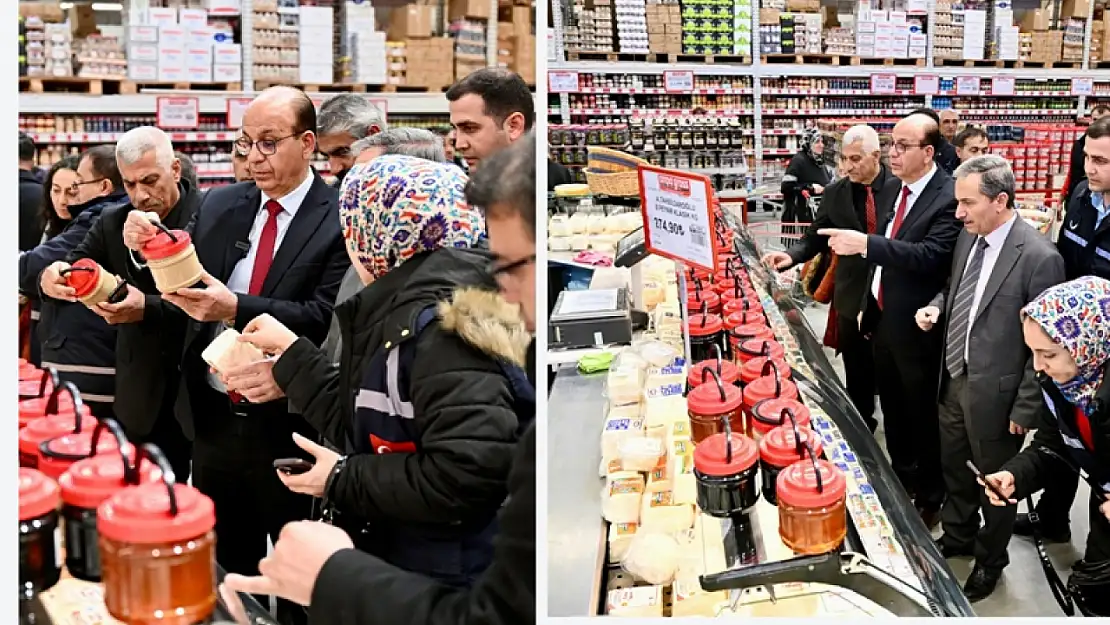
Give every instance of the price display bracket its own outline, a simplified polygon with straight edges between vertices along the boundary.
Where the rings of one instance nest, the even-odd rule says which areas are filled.
[[[890,95],[896,93],[897,78],[895,74],[872,74],[870,78],[871,84],[871,93],[879,95]]]
[[[243,119],[247,106],[253,101],[251,98],[228,98],[225,104],[226,108],[227,126],[231,129],[238,129],[242,127]]]
[[[1093,95],[1093,80],[1089,78],[1073,78],[1071,82],[1071,94],[1074,96],[1089,96]]]
[[[1006,76],[1004,77],[993,77],[992,79],[991,94],[995,96],[1010,96],[1015,94],[1015,78]]]
[[[664,70],[664,83],[665,91],[669,93],[688,93],[694,90],[694,72],[691,70]]]
[[[915,77],[915,85],[914,90],[916,95],[936,95],[939,91],[939,77],[935,75],[920,75]]]
[[[553,70],[548,72],[549,93],[577,93],[580,87],[579,76],[578,72],[559,70]]]
[[[650,252],[685,264],[715,272],[717,268],[716,220],[712,206],[713,190],[711,181],[707,176],[641,165],[638,170],[644,227],[645,248]]]
[[[186,130],[195,130],[199,128],[199,98],[195,97],[159,96],[156,100],[156,115],[157,125],[163,129]]]
[[[956,95],[980,95],[980,78],[977,76],[961,76],[956,78]]]

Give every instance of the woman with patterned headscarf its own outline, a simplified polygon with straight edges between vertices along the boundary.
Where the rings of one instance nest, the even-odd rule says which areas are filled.
[[[246,326],[243,339],[278,357],[272,376],[291,402],[329,442],[346,442],[347,455],[340,455],[301,438],[297,443],[315,456],[315,465],[303,475],[278,475],[293,491],[324,498],[360,548],[394,565],[460,587],[470,586],[491,561],[496,514],[506,496],[506,480],[519,430],[534,410],[534,396],[522,369],[529,338],[517,309],[498,296],[489,253],[476,246],[486,236],[482,215],[465,201],[466,175],[456,167],[405,156],[383,156],[350,170],[342,186],[339,215],[350,258],[367,287],[335,309],[342,338],[338,371],[326,355],[307,339],[298,338],[270,317],[260,317]]]
[[[791,160],[783,177],[781,185],[781,191],[783,195],[784,210],[782,218],[783,223],[810,223],[814,218],[803,192],[812,197],[820,195],[831,181],[831,174],[824,161],[825,142],[818,128],[806,128],[800,138],[800,150]]]

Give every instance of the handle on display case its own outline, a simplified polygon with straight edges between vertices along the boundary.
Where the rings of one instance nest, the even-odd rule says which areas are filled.
[[[781,395],[781,375],[778,367],[774,360],[770,358],[768,353],[768,358],[763,365],[761,373],[761,377],[765,377],[773,369],[774,373],[775,389],[774,397],[779,398]],[[766,342],[764,344],[766,347]]]
[[[47,402],[44,412],[44,416],[57,415],[58,405],[58,395],[64,389],[71,397],[74,408],[75,424],[72,433],[77,434],[81,432],[82,426],[82,414],[84,410],[84,404],[79,391],[75,385],[71,382],[65,382],[58,386],[55,386]]]
[[[171,518],[178,515],[178,507],[175,489],[175,474],[168,460],[160,449],[155,444],[147,443],[137,450],[134,470],[137,474],[140,468],[140,464],[144,458],[158,466],[162,473],[161,480],[166,487],[169,500]]]

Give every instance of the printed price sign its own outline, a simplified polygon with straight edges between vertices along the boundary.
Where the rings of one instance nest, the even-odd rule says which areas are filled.
[[[156,101],[156,120],[159,127],[165,129],[189,129],[196,130],[199,126],[199,99],[195,97],[158,97]]]
[[[956,78],[956,95],[979,95],[980,91],[980,78],[977,76],[961,76]]]
[[[914,90],[916,95],[936,95],[939,91],[939,77],[935,75],[920,75],[915,77],[915,86]]]
[[[238,129],[242,127],[243,120],[243,116],[247,107],[253,100],[249,98],[229,98],[226,102],[226,106],[227,126],[232,129]]]
[[[689,265],[715,271],[717,267],[715,217],[711,209],[712,189],[709,178],[701,175],[641,165],[638,169],[644,226],[645,245],[648,251]]]
[[[690,93],[694,88],[694,72],[686,70],[666,70],[664,73],[664,81],[665,91],[672,93]]]
[[[896,75],[892,74],[873,74],[871,77],[871,94],[894,94],[896,91]]]
[[[1089,96],[1093,95],[1093,80],[1089,78],[1072,78],[1071,94],[1075,96]]]
[[[579,76],[576,71],[548,71],[549,89],[549,93],[576,93],[579,89]]]
[[[1015,79],[1012,77],[993,77],[992,80],[991,94],[995,96],[1012,96],[1015,92]]]

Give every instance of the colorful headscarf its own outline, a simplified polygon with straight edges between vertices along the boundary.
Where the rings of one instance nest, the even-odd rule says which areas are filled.
[[[1042,327],[1051,339],[1070,353],[1078,368],[1077,376],[1069,382],[1056,385],[1067,400],[1089,414],[1092,409],[1091,402],[1101,385],[1105,363],[1110,359],[1110,281],[1095,276],[1087,276],[1049,288],[1023,309],[1022,314],[1032,319]]]
[[[389,155],[379,157],[368,163],[354,166],[344,180],[339,205],[341,225],[347,247],[375,278],[379,278],[419,253],[446,247],[470,248],[485,237],[484,221],[478,209],[468,206],[463,193],[468,177],[455,166],[407,156]]]

